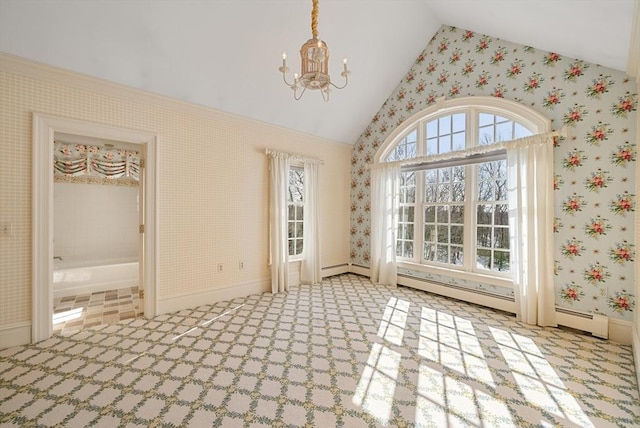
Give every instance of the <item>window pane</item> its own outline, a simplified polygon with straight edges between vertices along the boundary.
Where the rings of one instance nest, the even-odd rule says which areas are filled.
[[[464,230],[462,226],[451,226],[450,230],[451,232],[451,243],[453,244],[457,244],[462,245],[463,243],[463,230]]]
[[[437,176],[437,171],[435,170],[428,170],[426,171],[425,172],[425,182],[428,184],[432,184],[436,182]]]
[[[495,251],[494,253],[493,270],[501,272],[506,272],[510,271],[510,253],[505,251]]]
[[[477,227],[477,246],[480,247],[491,248],[492,244],[492,227]]]
[[[442,169],[438,169],[438,174],[439,182],[441,183],[445,183],[450,181],[451,173],[451,168],[440,168]]]
[[[440,223],[449,223],[449,211],[448,206],[437,206],[437,222]]]
[[[427,140],[427,155],[433,155],[438,154],[438,141],[437,137],[435,138],[431,138]]]
[[[439,153],[446,153],[451,151],[451,147],[452,143],[451,142],[451,135],[447,135],[439,138]]]
[[[302,237],[303,235],[303,222],[297,222],[296,225],[296,236],[298,237]]]
[[[513,135],[512,128],[513,123],[509,121],[509,122],[504,123],[496,125],[496,137],[495,141],[507,141],[511,140]]]
[[[404,257],[411,258],[413,258],[413,242],[407,241],[405,242],[404,243]]]
[[[396,243],[396,255],[401,257],[403,256],[402,252],[403,246],[403,241],[399,240],[397,240]]]
[[[527,129],[523,126],[515,122],[514,139],[521,138],[532,135],[532,132]]]
[[[449,202],[450,200],[449,189],[449,185],[448,184],[438,185],[437,202]]]
[[[480,224],[492,224],[492,218],[493,206],[491,205],[478,205],[477,212],[477,223]]]
[[[427,186],[425,193],[425,202],[436,202],[437,198],[437,190],[436,186]]]
[[[456,151],[463,150],[465,147],[465,134],[463,133],[457,133],[453,135],[453,150]]]
[[[438,135],[438,131],[437,120],[432,120],[426,124],[426,135],[428,138],[432,138],[437,136]]]
[[[465,187],[464,183],[458,182],[457,182],[452,185],[452,194],[451,201],[464,201],[465,197]]]
[[[490,201],[494,200],[493,183],[489,181],[482,181],[478,183],[479,185],[478,196],[478,200],[483,201]]]
[[[295,223],[293,222],[289,222],[288,225],[288,238],[294,238],[295,236]]]
[[[413,240],[414,236],[414,225],[412,224],[409,224],[405,225],[405,238],[411,240]]]
[[[295,220],[295,211],[296,207],[293,205],[289,205],[288,208],[288,220]]]
[[[452,245],[450,248],[451,256],[451,261],[450,259],[451,264],[458,265],[462,265],[464,261],[463,254],[463,247],[461,246],[456,246]]]
[[[494,116],[491,114],[484,113],[480,113],[479,116],[479,125],[481,126],[485,126],[490,124],[492,125],[494,120]]]
[[[508,205],[504,204],[496,204],[495,209],[494,224],[499,225],[508,225]]]
[[[483,127],[479,129],[478,140],[478,144],[481,145],[485,145],[493,143],[494,139],[493,134],[494,129],[492,125],[491,127]]]
[[[437,261],[443,263],[448,263],[449,258],[448,255],[448,245],[437,245]]]
[[[495,198],[496,201],[503,201],[507,199],[507,185],[506,180],[498,180],[494,183],[496,184],[495,191],[496,191]]]
[[[509,242],[509,233],[507,228],[494,228],[494,247],[501,249],[510,249]]]
[[[462,205],[452,205],[450,211],[450,222],[460,224],[464,223],[464,206]]]
[[[455,114],[452,116],[453,124],[453,132],[459,132],[465,130],[466,125],[465,122],[465,118],[466,114],[464,113],[457,113],[459,114]]]
[[[424,255],[423,255],[425,260],[432,261],[435,259],[435,249],[434,251],[435,246],[433,244],[429,243],[425,243],[424,248]]]
[[[491,263],[491,250],[482,249],[478,249],[477,251],[477,255],[476,259],[477,267],[483,269],[490,269]]]
[[[435,226],[431,225],[426,225],[425,228],[424,238],[425,242],[435,242]]]
[[[406,198],[405,202],[408,203],[415,203],[415,194],[416,190],[415,187],[411,187],[406,189]]]
[[[438,225],[437,228],[437,242],[440,243],[449,243],[449,228],[448,226]]]
[[[425,217],[425,222],[431,223],[435,222],[435,206],[427,206],[429,207],[425,207],[425,212],[424,219]]]
[[[439,135],[442,135],[451,133],[451,116],[447,116],[439,119]]]
[[[463,166],[456,166],[458,167],[453,167],[453,180],[459,182],[464,182],[465,178],[465,174],[466,168]]]
[[[296,210],[296,219],[298,220],[302,220],[303,218],[303,210],[304,210],[303,206],[298,206]]]
[[[406,221],[410,222],[414,222],[414,208],[412,205],[411,207],[407,207],[405,208],[407,215],[406,214],[407,219]]]

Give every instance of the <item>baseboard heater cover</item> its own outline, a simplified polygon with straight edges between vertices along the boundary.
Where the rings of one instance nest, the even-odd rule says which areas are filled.
[[[609,319],[606,315],[585,313],[565,308],[555,307],[558,325],[561,325],[589,332],[594,336],[605,339],[608,339],[609,335]]]
[[[503,300],[511,302],[515,301],[514,297],[488,292],[488,291],[469,288],[434,280],[416,277],[410,275],[402,274],[398,274],[398,277],[401,277],[419,281],[433,284],[463,291],[486,296]]]

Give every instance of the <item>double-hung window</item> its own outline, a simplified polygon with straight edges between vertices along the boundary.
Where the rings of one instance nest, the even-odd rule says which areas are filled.
[[[288,242],[289,256],[301,256],[303,249],[303,226],[304,204],[304,168],[297,166],[291,166],[289,171],[288,202]]]
[[[536,123],[510,111],[488,106],[467,104],[441,110],[409,122],[382,150],[379,162],[403,161],[426,156],[427,161],[413,165],[407,161],[401,172],[396,248],[397,261],[422,265],[428,269],[446,270],[507,279],[510,275],[510,259],[507,190],[507,176],[506,153],[500,152],[466,158],[453,157],[446,159],[448,153],[525,137],[541,131]],[[427,156],[438,156],[437,162],[429,162]]]

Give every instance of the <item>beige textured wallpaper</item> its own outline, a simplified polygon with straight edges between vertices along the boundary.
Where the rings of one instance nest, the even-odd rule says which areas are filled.
[[[32,162],[32,113],[37,112],[153,133],[159,136],[158,151],[158,298],[163,298],[202,292],[268,278],[268,170],[264,148],[303,154],[324,160],[320,175],[323,267],[349,262],[349,183],[351,146],[306,135],[177,101],[13,57],[0,54],[0,216],[0,224],[11,224],[10,234],[0,236],[0,328],[31,320]],[[224,272],[217,272],[217,265],[223,263]],[[243,261],[244,269],[238,269],[238,261]]]

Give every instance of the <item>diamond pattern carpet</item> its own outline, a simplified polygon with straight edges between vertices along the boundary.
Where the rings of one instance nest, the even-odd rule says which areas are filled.
[[[0,350],[0,426],[137,427],[162,426],[281,427],[294,426],[323,427],[413,426],[424,427],[511,427],[556,426],[579,427],[640,427],[640,407],[631,347],[557,329],[524,326],[511,315],[403,287],[374,286],[364,277],[348,274],[325,279],[321,285],[292,287],[290,293],[256,295],[147,319],[131,319],[87,329],[68,337],[57,337],[32,345]]]

